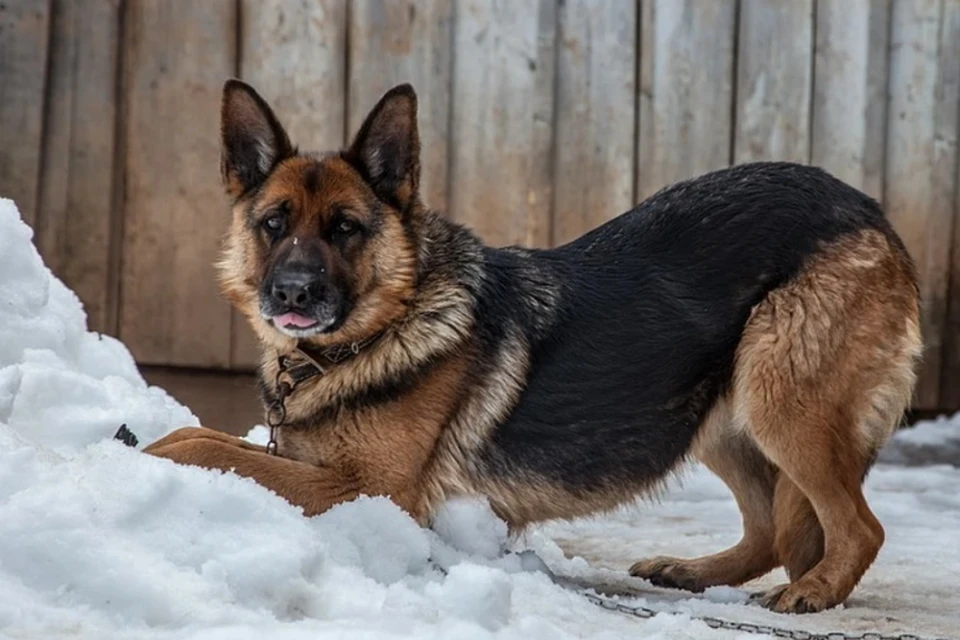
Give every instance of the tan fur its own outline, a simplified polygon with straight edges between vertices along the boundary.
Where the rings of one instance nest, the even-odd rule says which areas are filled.
[[[782,473],[778,475],[774,499],[774,507],[773,522],[776,530],[775,547],[776,555],[791,581],[797,580],[809,571],[822,559],[824,551],[824,533],[812,505],[800,488],[786,475],[786,474]]]
[[[234,471],[239,475],[251,477],[302,508],[308,516],[320,513],[335,504],[363,494],[388,496],[424,525],[436,503],[427,497],[446,495],[448,485],[467,486],[467,481],[448,476],[439,477],[431,470],[452,468],[451,464],[437,464],[445,457],[459,455],[438,443],[440,431],[462,378],[465,360],[450,358],[436,368],[400,402],[343,413],[330,422],[312,424],[309,429],[282,429],[280,435],[280,456],[267,456],[262,448],[230,435],[208,429],[191,427],[178,430],[145,448],[146,453],[175,459],[181,463]],[[287,470],[300,476],[285,477]],[[275,464],[282,460],[279,470]]]
[[[280,456],[325,469],[351,488],[351,494],[388,495],[423,523],[432,506],[445,498],[448,486],[467,487],[467,481],[458,478],[458,466],[447,461],[446,445],[436,442],[464,373],[465,360],[451,355],[401,401],[381,408],[339,413],[334,424],[315,424],[305,430],[282,429],[279,444]],[[351,393],[360,392],[385,378],[401,374],[469,339],[473,318],[457,310],[469,304],[465,293],[453,289],[445,282],[412,289],[414,254],[396,220],[388,220],[370,251],[372,266],[360,268],[360,278],[368,282],[363,300],[339,332],[309,341],[316,346],[358,340],[384,329],[385,333],[378,341],[341,366],[331,367],[324,376],[306,381],[286,403],[288,421],[299,421]],[[256,282],[262,263],[253,237],[244,230],[244,203],[238,203],[221,265],[222,285],[228,298],[246,314],[264,345],[262,369],[267,380],[276,378],[278,355],[291,352],[296,343],[276,331],[259,316]],[[328,483],[332,493],[306,496],[299,500],[277,491],[309,513],[319,513],[344,497],[336,483]],[[251,456],[247,472],[238,468],[237,473],[259,478],[275,458]],[[306,201],[298,205],[319,211],[331,194],[300,194]],[[278,183],[296,183],[296,179],[283,180],[286,171],[302,171],[304,167],[293,164],[278,171]],[[401,321],[405,318],[443,317],[445,322]],[[198,454],[180,451],[178,460],[195,459]],[[320,201],[315,205],[307,199],[312,196]],[[284,197],[284,189],[279,187],[278,198]],[[335,166],[340,159],[327,160]],[[263,199],[271,198],[269,189]]]
[[[307,517],[321,513],[338,503],[354,499],[364,492],[358,478],[342,467],[313,465],[282,457],[269,455],[260,447],[256,447],[233,436],[205,428],[190,427],[178,430],[145,448],[145,453],[170,459],[182,464],[233,472],[241,476],[253,478],[256,482],[282,496],[291,504],[301,507]]]
[[[884,531],[863,498],[861,483],[872,458],[894,430],[911,397],[916,362],[921,350],[916,289],[899,251],[879,232],[865,231],[827,246],[791,283],[770,293],[753,311],[738,349],[729,419],[716,419],[701,435],[694,453],[727,483],[735,495],[744,517],[744,538],[737,546],[719,554],[693,560],[662,558],[636,563],[633,574],[695,590],[716,584],[736,584],[766,572],[778,563],[784,565],[792,582],[772,590],[762,597],[765,605],[782,612],[817,611],[843,602],[873,561],[884,539]],[[753,462],[759,455],[776,468],[775,486],[765,464]]]
[[[469,492],[486,496],[496,514],[506,521],[511,532],[516,534],[531,524],[553,519],[569,519],[591,515],[596,515],[611,511],[635,499],[646,492],[652,491],[653,487],[638,485],[609,486],[601,490],[573,492],[545,481],[539,477],[532,476],[525,479],[508,481],[485,478],[472,487]]]
[[[400,401],[338,414],[334,421],[314,424],[307,430],[282,429],[279,445],[283,456],[313,465],[339,467],[357,479],[366,494],[389,496],[422,523],[426,523],[434,504],[427,496],[446,494],[444,487],[456,479],[455,475],[438,476],[436,461],[457,453],[447,450],[439,440],[446,416],[453,412],[453,403],[467,363],[461,358],[449,358],[434,369]],[[311,399],[307,388],[291,397],[291,410],[296,411],[298,401]],[[449,465],[443,465],[444,471],[450,473]],[[319,430],[325,437],[316,437]]]
[[[824,555],[816,565],[793,582],[766,595],[766,603],[779,611],[821,610],[844,601],[874,559],[884,539],[883,529],[866,504],[860,484],[876,451],[894,429],[912,394],[915,360],[920,356],[919,311],[913,279],[887,238],[869,230],[841,240],[826,250],[791,284],[775,291],[754,312],[739,348],[735,385],[738,417],[760,449],[809,500],[824,532]],[[796,516],[785,513],[785,522]]]

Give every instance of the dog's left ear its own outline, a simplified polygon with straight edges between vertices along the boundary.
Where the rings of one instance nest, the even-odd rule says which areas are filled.
[[[236,79],[230,79],[224,84],[221,109],[221,174],[228,193],[235,199],[261,185],[276,165],[296,152],[283,128],[267,103],[252,87]]]
[[[420,144],[417,120],[417,96],[411,84],[402,84],[388,91],[368,115],[352,144],[344,156],[364,177],[380,198],[406,212],[417,202],[420,176]]]

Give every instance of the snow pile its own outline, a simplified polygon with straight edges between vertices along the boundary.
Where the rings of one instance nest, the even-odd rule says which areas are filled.
[[[194,416],[160,389],[147,387],[122,343],[86,331],[83,311],[75,296],[44,267],[12,202],[0,199],[0,637],[275,639],[369,638],[545,639],[586,638],[733,638],[737,634],[715,631],[686,615],[660,615],[646,622],[604,611],[553,583],[530,556],[507,553],[506,528],[481,501],[457,500],[445,505],[432,532],[423,530],[386,498],[362,498],[310,519],[253,481],[158,460],[110,439],[124,422],[146,443],[179,426],[197,423]],[[515,549],[532,548],[558,573],[642,588],[640,603],[655,608],[812,629],[911,631],[941,636],[958,625],[952,582],[960,565],[960,551],[951,537],[960,527],[959,471],[946,466],[921,469],[879,468],[870,480],[871,496],[888,528],[888,545],[848,608],[796,619],[743,606],[749,591],[723,587],[697,597],[624,580],[623,568],[641,556],[658,553],[693,555],[715,551],[737,540],[740,522],[733,501],[718,480],[696,467],[686,476],[686,490],[670,493],[660,505],[622,511],[602,519],[547,526],[511,543]],[[254,429],[248,438],[262,441],[263,431]]]
[[[879,461],[883,463],[920,466],[935,464],[946,464],[960,467],[960,413],[953,416],[942,416],[934,420],[919,422],[911,428],[900,431],[897,435],[880,454]]]
[[[137,370],[133,359],[124,345],[113,338],[86,331],[86,316],[76,295],[50,273],[31,242],[32,232],[21,220],[12,200],[0,198],[0,421],[3,437],[10,438],[11,430],[34,444],[52,447],[80,447],[113,435],[125,421],[136,434],[148,439],[163,433],[172,425],[184,426],[197,424],[196,417],[158,388],[147,386]]]

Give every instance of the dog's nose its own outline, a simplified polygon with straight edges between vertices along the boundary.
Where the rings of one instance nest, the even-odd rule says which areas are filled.
[[[274,276],[271,288],[271,295],[275,301],[291,308],[305,308],[317,300],[322,292],[323,284],[310,274],[301,272],[286,272]]]

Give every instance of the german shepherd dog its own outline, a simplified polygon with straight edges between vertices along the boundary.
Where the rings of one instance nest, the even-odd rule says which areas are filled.
[[[697,458],[729,486],[743,515],[743,539],[725,551],[695,559],[660,557],[637,561],[629,571],[656,584],[696,591],[715,585],[738,585],[784,565],[790,582],[758,596],[763,605],[780,612],[816,612],[843,603],[878,554],[885,533],[861,492],[865,475],[911,400],[921,346],[918,286],[913,261],[875,201],[817,168],[788,163],[747,163],[676,184],[564,246],[547,250],[487,247],[471,231],[424,206],[419,195],[420,168],[416,94],[409,84],[383,94],[347,150],[301,154],[253,87],[229,79],[222,100],[222,176],[232,203],[232,221],[219,266],[224,294],[249,320],[263,345],[259,387],[277,438],[265,448],[207,428],[182,428],[145,448],[152,455],[250,477],[312,516],[362,494],[388,496],[424,526],[444,499],[463,494],[483,495],[513,530],[547,519],[576,517],[612,509],[655,489],[687,458]]]

